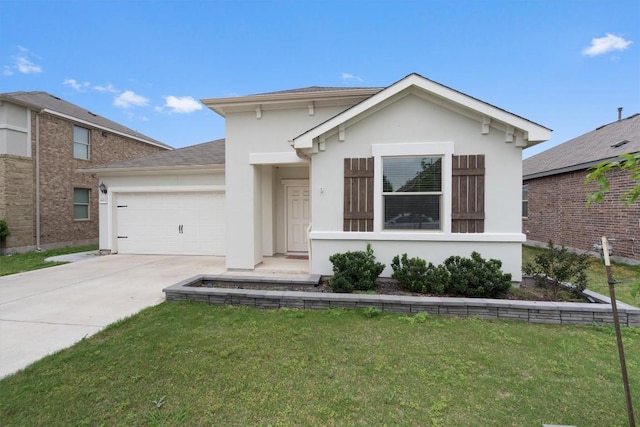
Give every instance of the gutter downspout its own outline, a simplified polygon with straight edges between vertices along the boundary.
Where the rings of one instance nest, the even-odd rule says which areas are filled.
[[[36,250],[39,251],[41,250],[41,232],[40,228],[41,224],[40,201],[40,158],[39,153],[40,133],[39,129],[40,125],[39,122],[40,112],[36,112],[36,123],[35,154],[36,172],[35,170],[36,202]]]

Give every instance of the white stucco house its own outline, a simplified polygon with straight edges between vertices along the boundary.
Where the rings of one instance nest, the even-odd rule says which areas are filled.
[[[474,249],[487,258],[502,259],[504,271],[512,274],[514,280],[521,279],[521,245],[525,238],[521,230],[521,203],[522,149],[550,138],[550,129],[414,73],[385,88],[338,88],[316,87],[246,96],[202,99],[203,104],[226,119],[226,139],[128,161],[101,166],[86,171],[97,174],[104,189],[100,201],[100,249],[114,253],[204,254],[225,256],[227,269],[251,270],[274,254],[309,255],[311,274],[333,274],[329,256],[337,252],[364,249],[370,242],[377,258],[388,266],[383,275],[391,275],[390,260],[403,252],[438,264],[451,255],[469,256]]]

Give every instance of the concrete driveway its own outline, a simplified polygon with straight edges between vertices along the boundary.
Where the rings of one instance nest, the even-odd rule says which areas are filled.
[[[221,274],[225,272],[225,257],[200,256],[110,255],[100,256],[85,256],[82,261],[24,273],[0,277],[0,379],[21,369],[47,355],[72,345],[87,336],[93,335],[109,324],[164,301],[162,289],[184,279],[200,274]]]

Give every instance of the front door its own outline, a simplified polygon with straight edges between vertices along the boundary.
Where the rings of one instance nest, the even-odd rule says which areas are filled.
[[[287,222],[286,228],[287,232],[287,252],[308,252],[308,239],[307,230],[310,221],[309,190],[309,186],[286,186],[287,199],[287,214],[286,218]]]

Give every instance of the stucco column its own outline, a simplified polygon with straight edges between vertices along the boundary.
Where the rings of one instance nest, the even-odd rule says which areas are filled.
[[[226,253],[226,269],[253,269],[256,264],[257,251],[256,244],[257,223],[260,217],[255,215],[259,214],[260,200],[260,192],[257,186],[260,181],[257,170],[247,162],[236,162],[233,168],[227,167],[225,172],[226,200],[226,240],[227,244]]]

